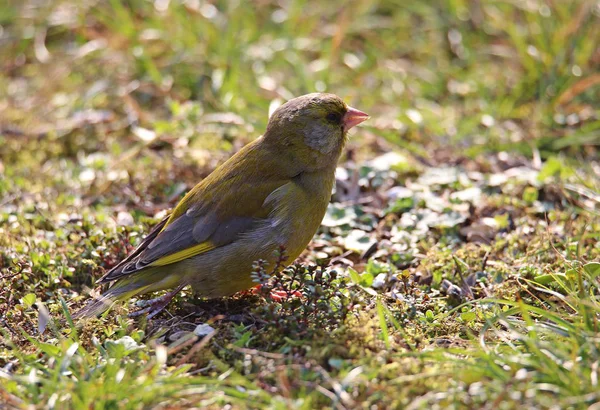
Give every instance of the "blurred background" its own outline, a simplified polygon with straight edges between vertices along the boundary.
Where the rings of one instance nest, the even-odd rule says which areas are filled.
[[[43,198],[53,198],[56,205],[132,205],[144,215],[152,215],[170,205],[213,168],[265,129],[269,112],[288,99],[308,92],[325,91],[341,95],[347,102],[371,114],[372,119],[352,133],[347,159],[360,162],[395,149],[428,165],[439,166],[476,159],[481,170],[501,152],[516,153],[537,167],[547,158],[562,155],[553,165],[557,173],[564,158],[596,158],[600,137],[600,4],[593,1],[530,0],[526,1],[466,0],[405,2],[392,0],[351,2],[155,0],[103,1],[10,1],[0,4],[0,169],[7,178],[0,179],[0,195],[19,196],[35,205]],[[514,156],[501,153],[504,162]]]
[[[0,4],[0,151],[5,159],[21,149],[33,149],[38,160],[46,156],[123,150],[140,141],[152,145],[188,146],[202,150],[229,149],[239,139],[244,143],[260,134],[266,125],[268,111],[283,101],[308,92],[323,91],[335,93],[373,116],[361,137],[372,135],[425,157],[439,147],[471,155],[500,150],[514,150],[530,155],[534,146],[544,156],[562,149],[589,156],[600,142],[600,4],[594,1],[513,0],[381,1],[364,0],[351,2],[271,1],[136,0],[10,1]],[[26,144],[33,137],[35,145]]]
[[[4,387],[36,408],[64,407],[73,398],[74,408],[115,408],[120,398],[132,408],[148,408],[156,398],[188,394],[203,401],[204,386],[215,409],[234,401],[218,392],[247,401],[251,408],[273,402],[272,408],[598,408],[598,277],[600,277],[600,3],[597,0],[356,0],[356,1],[255,0],[0,0],[0,336],[13,335],[17,348],[0,339],[0,403]],[[263,132],[270,112],[287,99],[319,90],[339,95],[372,118],[353,130],[337,176],[336,191],[321,228],[301,262],[324,262],[340,267],[338,279],[343,294],[360,296],[350,304],[344,298],[324,298],[315,293],[322,304],[306,303],[306,310],[275,310],[272,304],[244,298],[190,305],[185,297],[174,306],[182,321],[132,325],[119,312],[81,334],[79,351],[75,326],[46,331],[43,347],[34,343],[48,323],[38,302],[44,302],[54,318],[84,302],[95,280],[121,260],[182,195],[237,150]],[[194,328],[187,313],[194,312],[196,322],[211,323],[219,333],[204,350],[169,351],[169,365],[158,361],[148,336],[162,335],[160,344]],[[499,326],[487,326],[494,309],[487,303],[453,308],[464,301],[491,297],[519,302],[521,311],[508,301],[497,318]],[[234,306],[259,318],[215,320]],[[341,326],[339,300],[358,313]],[[231,346],[286,353],[248,358],[250,350],[230,350]],[[306,349],[290,338],[304,322]],[[489,329],[491,343],[506,341],[501,347],[481,343],[479,329]],[[135,343],[126,353],[116,347],[126,336]],[[191,389],[185,372],[189,363],[197,386]],[[289,377],[277,363],[291,363]],[[311,287],[337,290],[337,285]]]

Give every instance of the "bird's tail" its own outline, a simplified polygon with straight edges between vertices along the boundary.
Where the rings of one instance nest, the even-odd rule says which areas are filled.
[[[137,286],[137,284],[127,281],[120,283],[118,282],[101,295],[97,296],[85,306],[76,312],[73,316],[74,319],[79,319],[95,317],[103,313],[111,307],[116,301],[128,299],[138,294],[145,293],[147,286],[141,287]]]
[[[72,317],[78,319],[94,317],[100,315],[111,307],[115,302],[125,300],[135,296],[171,288],[181,284],[181,275],[165,273],[164,267],[161,269],[150,268],[135,274],[120,278],[114,282],[112,286],[101,295],[95,297],[89,304],[78,311]]]

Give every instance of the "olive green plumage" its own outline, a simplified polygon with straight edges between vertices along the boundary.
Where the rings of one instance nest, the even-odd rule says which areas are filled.
[[[254,285],[250,275],[253,262],[261,258],[273,264],[276,249],[285,246],[290,264],[305,248],[320,225],[330,199],[336,165],[345,143],[348,124],[346,113],[351,109],[338,97],[331,94],[309,94],[289,101],[274,112],[262,137],[247,145],[192,189],[179,203],[169,217],[160,222],[130,255],[101,278],[99,283],[112,283],[111,287],[90,305],[76,314],[80,317],[96,315],[107,309],[112,302],[129,298],[133,296],[190,284],[195,292],[205,297],[217,297],[229,295]]]

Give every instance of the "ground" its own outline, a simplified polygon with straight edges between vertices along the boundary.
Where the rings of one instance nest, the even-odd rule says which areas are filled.
[[[600,165],[597,148],[600,143],[600,42],[599,5],[592,1],[541,1],[455,0],[432,2],[359,1],[348,3],[289,1],[234,2],[139,0],[99,2],[10,2],[0,5],[0,407],[41,409],[188,408],[531,408],[599,408],[598,380],[600,361]],[[336,189],[321,229],[295,265],[278,275],[257,264],[254,276],[261,289],[218,300],[200,300],[184,290],[163,313],[149,321],[127,315],[138,308],[133,300],[119,305],[98,319],[75,324],[70,315],[87,301],[95,280],[126,255],[190,188],[265,128],[269,111],[291,97],[314,91],[334,92],[373,117],[353,131],[338,168]],[[283,293],[276,301],[268,294],[273,289]]]

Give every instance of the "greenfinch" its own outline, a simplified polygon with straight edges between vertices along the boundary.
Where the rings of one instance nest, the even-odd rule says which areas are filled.
[[[369,118],[367,114],[347,105],[336,94],[314,93],[294,98],[281,106],[271,115],[264,135],[245,146],[187,193],[170,215],[157,224],[133,252],[99,279],[98,284],[112,284],[106,291],[77,313],[75,317],[89,317],[101,314],[115,302],[151,292],[169,289],[176,289],[153,301],[143,311],[150,317],[162,310],[179,290],[188,285],[200,296],[211,298],[226,296],[255,286],[251,274],[254,262],[260,260],[272,266],[276,263],[278,249],[284,248],[288,257],[285,263],[292,263],[306,247],[320,226],[331,197],[337,163],[347,139],[348,130]]]

